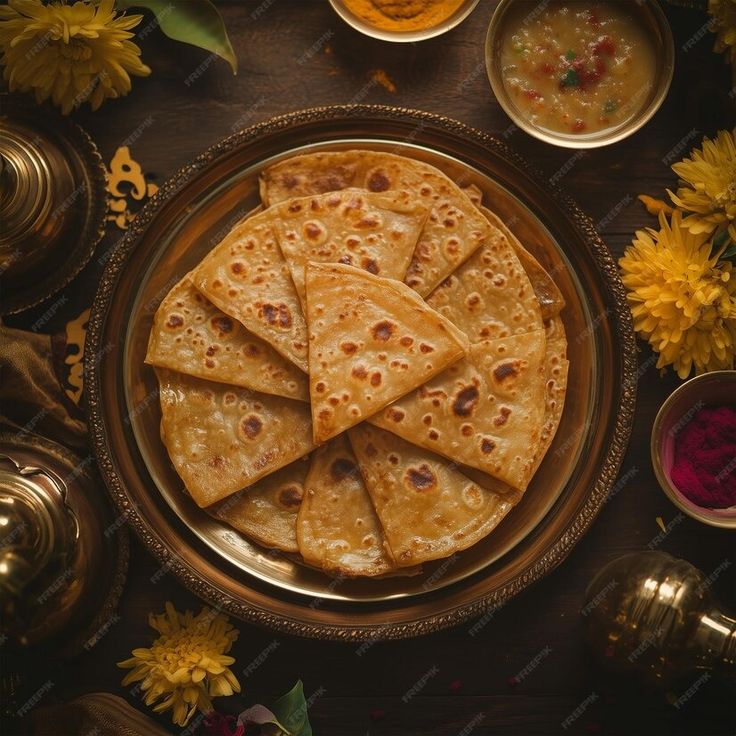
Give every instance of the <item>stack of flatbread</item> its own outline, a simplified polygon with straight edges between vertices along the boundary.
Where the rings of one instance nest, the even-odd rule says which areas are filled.
[[[280,161],[261,174],[262,210],[242,221],[164,298],[155,316],[146,360],[156,371],[160,385],[162,440],[193,501],[262,545],[301,555],[304,563],[341,576],[377,576],[416,572],[419,565],[466,549],[490,533],[521,498],[553,439],[563,411],[567,379],[566,340],[560,312],[565,303],[551,278],[494,214],[483,207],[478,190],[462,190],[436,167],[389,153],[357,150],[304,155]]]

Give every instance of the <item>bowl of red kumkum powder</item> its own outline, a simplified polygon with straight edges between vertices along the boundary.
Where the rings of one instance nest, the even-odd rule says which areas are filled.
[[[651,440],[651,455],[656,476],[666,495],[685,513],[702,522],[719,527],[736,529],[736,370],[709,372],[689,380],[676,389],[663,404],[654,422]]]
[[[617,142],[637,131],[656,113],[668,93],[674,70],[674,42],[668,22],[657,0],[501,0],[495,9],[486,38],[485,57],[490,84],[499,103],[518,127],[548,143],[577,149],[599,147]]]

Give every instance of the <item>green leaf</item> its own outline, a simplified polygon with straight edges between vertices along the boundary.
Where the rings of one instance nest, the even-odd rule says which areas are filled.
[[[563,77],[562,76],[561,85],[564,87],[576,87],[580,85],[580,79],[578,73],[575,69],[569,69]]]
[[[293,689],[274,702],[273,711],[280,723],[294,736],[312,736],[312,730],[308,718],[306,701],[304,697],[302,680],[298,680]]]
[[[175,40],[193,45],[216,54],[230,63],[234,75],[237,73],[237,60],[222,19],[216,7],[208,0],[116,0],[117,8],[124,9],[135,7],[147,8],[153,12],[164,34]]]
[[[569,61],[573,61],[576,57],[577,56],[574,50],[570,49],[565,53],[565,58]]]

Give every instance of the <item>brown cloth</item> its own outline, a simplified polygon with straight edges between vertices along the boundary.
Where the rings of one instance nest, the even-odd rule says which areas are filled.
[[[66,396],[55,370],[55,356],[54,339],[48,335],[14,329],[0,325],[0,422],[29,434],[39,434],[56,440],[68,446],[81,447],[86,444],[86,425],[80,411]]]
[[[172,732],[163,729],[153,720],[134,708],[118,696],[107,693],[91,693],[79,697],[66,704],[50,706],[35,709],[23,719],[24,730],[22,736],[83,736],[88,733],[97,736],[169,736]]]

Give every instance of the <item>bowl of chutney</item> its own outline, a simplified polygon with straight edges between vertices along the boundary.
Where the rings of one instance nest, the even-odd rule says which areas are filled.
[[[605,0],[554,0],[547,2],[532,0],[500,0],[491,20],[485,46],[486,67],[493,92],[503,108],[517,126],[536,138],[555,145],[578,149],[605,146],[624,139],[646,124],[660,107],[669,90],[674,70],[674,43],[669,23],[656,0],[629,1]]]

